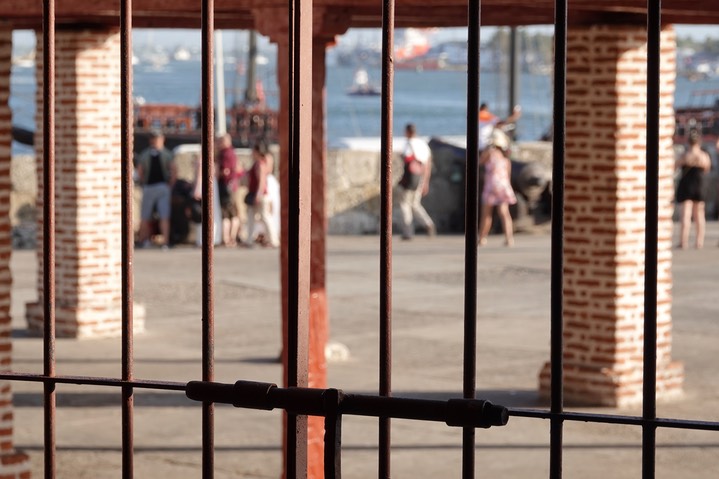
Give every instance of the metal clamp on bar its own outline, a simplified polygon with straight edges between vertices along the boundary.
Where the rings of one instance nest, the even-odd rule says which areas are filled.
[[[489,428],[492,426],[500,426],[508,424],[509,414],[507,407],[496,405],[487,400],[466,399],[450,399],[447,403],[447,418],[445,422],[448,426]]]
[[[269,397],[272,390],[277,388],[277,384],[249,381],[238,381],[233,385],[213,382],[191,381],[186,385],[186,396],[190,399],[198,401],[205,401],[217,403],[231,404],[236,407],[265,410],[271,410],[275,407],[270,404]]]
[[[508,409],[485,400],[469,399],[451,399],[447,401],[349,394],[333,389],[297,388],[279,388],[275,384],[239,380],[234,385],[197,381],[189,382],[186,387],[186,394],[191,400],[231,404],[238,407],[269,410],[279,408],[295,414],[327,417],[345,414],[378,417],[438,421],[454,427],[471,427],[486,428],[506,425],[509,418]]]

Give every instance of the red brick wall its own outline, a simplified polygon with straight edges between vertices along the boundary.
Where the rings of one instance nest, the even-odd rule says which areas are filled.
[[[646,83],[647,38],[644,28],[630,26],[595,26],[570,29],[568,41],[566,175],[564,296],[565,326],[565,396],[571,401],[618,405],[641,401],[642,386],[646,159]],[[681,391],[681,367],[671,364],[671,252],[673,173],[672,135],[674,126],[675,39],[673,29],[667,29],[662,33],[660,121],[660,158],[658,322],[658,362],[659,390]],[[545,369],[542,389],[546,392],[548,376]]]
[[[120,108],[120,38],[117,30],[89,30],[75,31],[59,30],[56,34],[56,137],[55,147],[56,167],[56,295],[57,299],[56,328],[58,336],[86,337],[118,334],[121,320],[121,293]],[[42,226],[42,128],[42,89],[38,87],[36,148],[38,163],[38,207]],[[39,302],[28,306],[28,322],[31,329],[42,329],[42,266],[40,245],[38,256],[39,267],[38,280]],[[38,85],[42,85],[42,40],[38,38]],[[39,241],[43,237],[40,226]]]
[[[11,29],[0,25],[0,370],[8,372],[11,368],[11,318],[10,314],[12,278],[10,268],[11,246],[10,203],[11,181],[10,171],[11,159],[11,111],[9,106],[12,35]],[[13,413],[11,384],[6,381],[0,381],[0,479],[12,479],[30,477],[28,459],[26,455],[14,451],[12,438],[13,430]]]

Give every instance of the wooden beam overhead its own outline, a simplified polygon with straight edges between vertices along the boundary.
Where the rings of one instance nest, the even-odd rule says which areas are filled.
[[[401,27],[466,26],[467,0],[396,0],[396,25]],[[133,0],[133,25],[138,28],[149,27],[176,28],[199,28],[200,4],[197,0]],[[487,25],[513,25],[552,24],[554,19],[554,0],[482,0],[482,24]],[[569,23],[574,24],[643,22],[646,16],[646,0],[569,0]],[[56,16],[59,24],[86,24],[117,25],[120,0],[56,0]],[[252,29],[256,12],[266,15],[276,9],[280,16],[287,5],[286,0],[215,0],[216,28]],[[662,0],[662,16],[664,23],[701,24],[719,24],[719,1],[713,0]],[[378,27],[381,23],[381,2],[377,0],[314,0],[315,7],[324,11],[341,11],[343,20],[353,27]],[[1,0],[0,5],[0,18],[19,28],[39,28],[42,12],[42,0]]]

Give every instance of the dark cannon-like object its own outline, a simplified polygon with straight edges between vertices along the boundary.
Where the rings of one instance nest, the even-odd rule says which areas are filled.
[[[426,209],[435,222],[439,232],[450,233],[464,233],[465,223],[466,148],[464,138],[432,138],[429,143],[433,156],[433,170],[429,193],[423,202]],[[516,231],[529,231],[543,227],[550,221],[551,205],[551,149],[541,142],[534,142],[531,147],[514,144],[512,148],[512,162],[511,183],[517,197],[517,204],[510,207]],[[481,204],[481,190],[483,182],[483,168],[479,169],[479,201]],[[501,230],[499,221],[493,221],[493,233]]]

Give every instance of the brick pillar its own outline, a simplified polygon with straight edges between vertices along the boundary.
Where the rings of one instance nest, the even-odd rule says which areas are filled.
[[[121,331],[121,207],[120,174],[120,35],[117,29],[98,28],[81,30],[59,29],[56,34],[56,140],[55,147],[56,169],[56,332],[59,337],[94,337],[119,335]],[[42,169],[43,148],[42,141],[42,40],[38,34],[37,50],[38,109],[36,115],[37,132],[35,138],[38,178],[38,301],[27,305],[26,315],[29,329],[35,332],[43,331],[42,244]],[[134,324],[137,331],[142,329],[144,317],[142,308],[135,308]]]
[[[0,370],[7,372],[12,370],[11,344],[11,319],[10,315],[12,279],[10,268],[11,250],[10,193],[12,188],[10,172],[11,162],[11,111],[9,105],[12,38],[12,29],[0,22]],[[7,381],[0,381],[0,414],[2,418],[0,429],[0,479],[30,478],[30,466],[27,455],[15,450],[13,446],[13,413],[11,383]]]
[[[641,403],[643,376],[644,264],[646,160],[646,79],[647,39],[645,27],[612,25],[571,28],[568,36],[566,180],[564,271],[564,352],[565,398],[567,402],[622,407]],[[659,232],[658,253],[657,398],[661,400],[676,397],[682,393],[683,365],[671,359],[671,252],[673,172],[674,162],[672,143],[674,120],[675,36],[672,28],[662,31],[661,67]],[[540,392],[549,395],[549,368],[546,364],[540,375]]]

